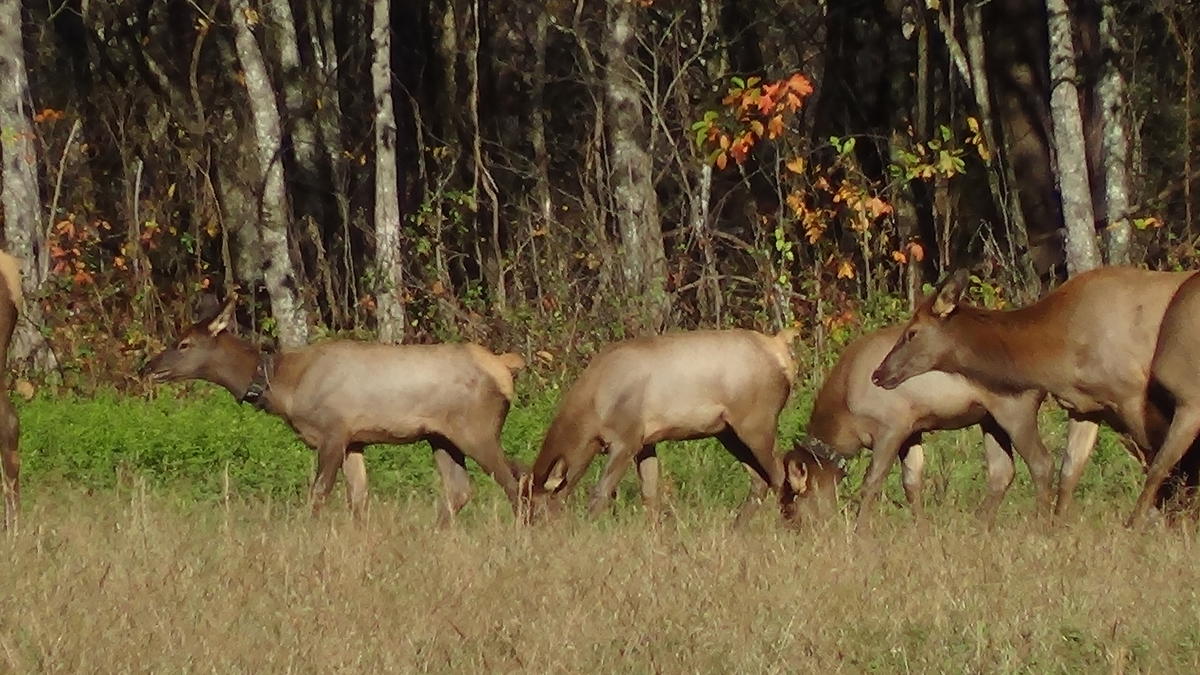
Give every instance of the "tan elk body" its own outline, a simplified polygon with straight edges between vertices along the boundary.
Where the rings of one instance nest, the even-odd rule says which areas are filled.
[[[346,476],[349,500],[356,515],[360,514],[367,497],[367,480],[362,453],[364,446],[377,443],[401,444],[429,440],[445,491],[438,519],[446,523],[468,500],[471,492],[464,459],[470,456],[499,483],[516,507],[519,470],[504,456],[499,436],[514,394],[513,374],[525,364],[518,354],[494,354],[476,344],[390,345],[344,340],[326,342],[264,358],[255,347],[227,331],[234,320],[232,301],[214,318],[199,322],[184,333],[176,345],[151,359],[143,369],[158,380],[201,379],[223,386],[238,400],[246,400],[285,420],[317,454],[317,470],[311,493],[315,512],[331,491],[340,467]]]
[[[540,505],[550,498],[552,504],[572,491],[597,453],[606,450],[610,458],[593,492],[589,510],[595,515],[609,503],[623,473],[636,460],[645,503],[652,514],[658,508],[658,463],[655,446],[659,442],[716,437],[757,479],[759,496],[768,487],[778,489],[783,476],[775,451],[778,417],[791,392],[796,366],[789,349],[796,332],[788,329],[772,337],[752,330],[702,330],[633,339],[611,344],[595,356],[564,396],[531,470],[531,497]]]
[[[1072,421],[1062,468],[1056,512],[1064,512],[1096,440],[1097,422],[1104,422],[1129,436],[1139,459],[1154,452],[1168,425],[1163,408],[1147,397],[1151,365],[1164,315],[1173,296],[1191,273],[1157,272],[1128,267],[1105,267],[1078,274],[1031,306],[1007,311],[981,309],[960,302],[969,282],[966,273],[960,270],[917,310],[872,378],[879,385],[889,389],[923,373],[939,371],[961,375],[996,393],[1046,390],[1068,411]]]
[[[988,470],[988,493],[981,511],[990,521],[1013,478],[1014,469],[1011,456],[1014,447],[1028,464],[1042,509],[1050,506],[1051,458],[1040,437],[1036,415],[1045,394],[1036,390],[1013,393],[992,391],[961,376],[933,371],[910,378],[893,389],[884,389],[872,383],[872,373],[900,336],[904,325],[890,326],[860,337],[845,348],[817,394],[807,431],[817,447],[809,448],[815,455],[855,456],[863,447],[872,450],[871,465],[863,485],[859,511],[860,520],[868,515],[897,456],[902,460],[904,490],[914,512],[920,514],[924,455],[920,442],[923,431],[958,429],[979,424],[983,429]],[[784,459],[789,484],[797,471],[808,471],[803,466]]]

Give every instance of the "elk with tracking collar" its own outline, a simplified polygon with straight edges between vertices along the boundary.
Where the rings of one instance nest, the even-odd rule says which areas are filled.
[[[902,461],[902,481],[907,499],[916,516],[921,514],[924,456],[920,443],[922,432],[963,428],[977,424],[983,429],[988,475],[988,493],[981,509],[981,517],[990,522],[1015,474],[1011,454],[1015,448],[1028,464],[1041,510],[1048,510],[1051,498],[1051,457],[1041,440],[1036,417],[1045,393],[1034,390],[1014,393],[993,392],[958,375],[936,372],[922,373],[889,390],[872,384],[872,372],[900,336],[904,326],[896,325],[867,334],[848,344],[826,378],[816,398],[807,431],[811,438],[801,443],[810,454],[819,457],[851,457],[864,448],[872,449],[871,465],[863,485],[859,511],[860,522],[869,518],[888,472],[897,457]],[[789,456],[784,462],[787,484],[809,473],[808,467]]]
[[[233,299],[218,313],[195,323],[173,346],[151,359],[142,370],[157,380],[203,379],[225,387],[234,397],[284,419],[317,454],[317,469],[311,492],[313,511],[317,512],[332,489],[339,469],[346,475],[348,500],[356,517],[362,513],[368,495],[363,446],[378,443],[404,444],[426,439],[432,445],[444,491],[438,522],[446,524],[471,497],[465,457],[472,458],[499,483],[516,509],[518,501],[519,469],[503,454],[499,435],[514,395],[514,373],[525,365],[517,354],[495,354],[476,344],[393,345],[344,340],[329,341],[273,355],[260,355],[259,350],[227,330],[235,323]]]

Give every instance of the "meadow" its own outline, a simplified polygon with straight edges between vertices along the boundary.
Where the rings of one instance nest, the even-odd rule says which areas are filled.
[[[746,492],[746,476],[715,442],[667,443],[660,453],[668,479],[669,518],[657,527],[644,522],[631,475],[612,514],[592,522],[582,517],[582,492],[565,518],[532,528],[517,526],[498,488],[472,468],[476,496],[449,530],[433,528],[438,482],[427,446],[373,447],[366,453],[373,494],[367,524],[356,526],[339,498],[315,521],[303,501],[314,458],[280,421],[242,406],[207,384],[161,387],[151,399],[120,396],[38,398],[21,404],[24,500],[20,529],[0,537],[5,570],[0,598],[0,672],[207,672],[731,672],[1019,672],[1195,672],[1200,665],[1200,566],[1196,565],[1194,527],[1181,526],[1130,533],[1119,525],[1136,495],[1140,471],[1107,431],[1081,483],[1077,510],[1063,525],[1035,519],[1023,465],[994,528],[987,531],[973,516],[984,486],[978,430],[930,435],[927,447],[927,522],[912,522],[893,475],[879,519],[867,533],[853,529],[854,496],[869,457],[856,459],[841,491],[843,513],[826,525],[781,529],[767,508],[743,531],[730,528],[732,512]],[[560,392],[551,386],[521,392],[504,430],[505,449],[525,463],[532,459]],[[785,441],[801,431],[812,397],[806,388],[796,393],[780,425]],[[1047,405],[1042,428],[1051,448],[1063,447],[1063,414]]]

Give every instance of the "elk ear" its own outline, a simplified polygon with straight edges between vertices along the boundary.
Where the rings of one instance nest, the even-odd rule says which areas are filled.
[[[567,470],[565,460],[560,456],[552,466],[542,487],[546,492],[555,492],[565,483]]]
[[[786,478],[792,490],[797,494],[804,494],[808,489],[808,467],[802,462],[797,461],[794,459],[790,458],[785,461],[785,468]]]
[[[229,328],[235,321],[236,296],[231,296],[226,302],[224,306],[214,319],[208,322],[206,328],[210,335],[215,337]]]
[[[960,268],[954,272],[952,276],[944,282],[937,292],[931,307],[931,312],[939,318],[947,318],[957,307],[969,285],[969,272],[964,268]]]

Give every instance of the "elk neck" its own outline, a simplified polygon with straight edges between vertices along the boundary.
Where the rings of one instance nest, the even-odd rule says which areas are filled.
[[[241,339],[231,335],[224,334],[219,337],[222,356],[221,360],[210,367],[204,375],[205,379],[225,388],[239,401],[244,399],[254,380],[261,358],[260,352],[256,347]],[[264,404],[270,402],[270,393],[269,389],[262,394]],[[281,356],[277,354],[274,358],[274,368],[278,369]],[[267,405],[259,404],[259,407],[267,408]]]
[[[1030,389],[1051,389],[1060,378],[1060,370],[1070,365],[1067,357],[1066,330],[1053,297],[1027,307],[1008,311],[962,307],[949,319],[946,325],[955,346],[950,355],[947,369],[983,383],[990,388],[1014,392]]]

